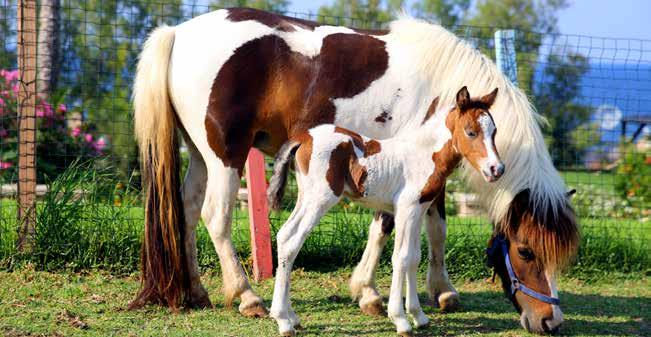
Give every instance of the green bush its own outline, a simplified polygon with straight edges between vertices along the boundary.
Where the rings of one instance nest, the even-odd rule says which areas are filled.
[[[617,168],[617,177],[615,183],[615,189],[625,201],[627,206],[641,213],[648,212],[648,207],[651,203],[651,153],[648,149],[644,150],[640,150],[633,144],[629,144],[622,147],[623,156]],[[650,214],[637,214],[643,216],[647,216]]]

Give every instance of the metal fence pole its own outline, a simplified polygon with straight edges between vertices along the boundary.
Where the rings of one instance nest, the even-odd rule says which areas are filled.
[[[33,246],[35,230],[36,212],[35,208],[36,184],[36,119],[35,115],[36,103],[37,30],[36,25],[37,15],[36,0],[18,0],[17,5],[17,46],[19,77],[18,105],[19,131],[18,139],[19,143],[18,150],[18,209],[19,233],[17,245],[19,251],[29,251]]]
[[[517,72],[516,52],[515,47],[515,30],[497,30],[494,35],[497,67],[517,86],[518,85]]]

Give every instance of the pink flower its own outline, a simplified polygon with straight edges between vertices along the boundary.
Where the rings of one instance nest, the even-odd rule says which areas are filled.
[[[13,93],[17,95],[19,91],[19,86],[17,83],[13,85],[12,88]]]
[[[5,129],[0,129],[0,138],[4,138],[8,136],[8,131]]]
[[[63,104],[60,104],[57,109],[57,112],[64,113],[68,112],[67,111],[67,107]]]
[[[74,137],[78,137],[81,133],[81,129],[78,127],[76,127],[71,130],[71,135]]]
[[[0,77],[4,77],[7,82],[11,82],[16,80],[20,77],[19,76],[18,70],[6,71],[8,70],[0,70]]]
[[[94,149],[99,153],[101,153],[106,147],[106,141],[104,137],[100,137],[93,145]]]
[[[4,100],[0,97],[0,107],[4,107],[5,105],[5,104]]]
[[[2,170],[10,168],[14,165],[13,164],[9,162],[6,162],[0,161],[0,170]]]
[[[93,139],[93,136],[91,134],[87,133],[84,136],[85,141],[89,143],[91,143]]]

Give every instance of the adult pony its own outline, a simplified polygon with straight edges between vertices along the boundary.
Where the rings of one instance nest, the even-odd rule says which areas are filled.
[[[564,195],[564,184],[551,162],[538,125],[537,116],[523,92],[512,85],[485,56],[441,27],[406,17],[392,22],[388,32],[370,32],[318,24],[251,9],[235,8],[207,13],[174,27],[161,27],[154,31],[145,44],[138,67],[134,88],[135,130],[140,148],[146,192],[145,235],[142,254],[142,289],[130,306],[137,307],[152,302],[172,306],[209,307],[208,294],[200,282],[196,256],[196,224],[202,215],[220,259],[226,304],[240,297],[239,312],[250,317],[267,314],[261,298],[252,291],[231,242],[231,213],[248,150],[253,146],[273,155],[288,138],[319,124],[333,123],[379,140],[414,129],[422,122],[432,98],[440,95],[442,105],[452,104],[457,90],[466,84],[471,92],[485,92],[499,86],[501,94],[494,106],[496,126],[506,131],[495,139],[508,173],[490,187],[466,166],[467,178],[480,195],[486,209],[512,248],[530,250],[530,256],[518,270],[520,279],[540,292],[555,293],[554,272],[573,255],[578,236],[574,215]],[[430,246],[429,290],[442,303],[456,303],[457,295],[447,277],[443,261],[445,229],[444,214],[433,209],[426,221]],[[380,214],[372,224],[369,246],[352,280],[354,293],[361,294],[360,304],[382,305],[371,280],[386,235],[381,223],[391,223],[390,217]],[[562,320],[559,307],[515,294],[514,300],[531,331],[554,330]],[[180,187],[177,130],[181,130],[190,152],[190,164],[182,187]],[[441,194],[436,204],[444,203]],[[521,199],[517,208],[511,203]]]

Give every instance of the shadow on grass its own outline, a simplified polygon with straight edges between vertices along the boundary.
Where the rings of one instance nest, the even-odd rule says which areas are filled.
[[[561,331],[561,335],[573,336],[578,335],[600,336],[607,335],[624,335],[651,336],[651,327],[649,323],[651,312],[651,297],[639,297],[605,296],[589,294],[578,294],[565,292],[560,294],[566,319]],[[430,326],[417,331],[418,336],[464,335],[482,333],[490,333],[499,334],[520,329],[518,314],[508,300],[499,292],[481,291],[483,292],[460,293],[463,308],[456,313],[446,314],[433,307],[425,294],[420,296],[424,311],[431,320]],[[393,331],[393,325],[384,317],[363,318],[361,323],[358,317],[346,319],[346,315],[362,315],[356,303],[349,296],[335,296],[307,300],[301,299],[293,299],[298,315],[326,313],[337,311],[341,314],[339,322],[335,325],[309,324],[309,319],[303,322],[308,334],[327,331],[352,335],[364,335],[371,336],[381,333],[389,333]]]

